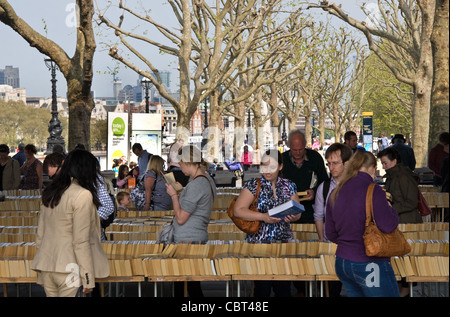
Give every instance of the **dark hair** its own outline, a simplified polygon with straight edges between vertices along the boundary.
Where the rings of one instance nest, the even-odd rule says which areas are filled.
[[[377,164],[376,158],[371,152],[367,151],[356,151],[355,153],[348,162],[340,181],[336,188],[332,192],[330,196],[331,202],[334,203],[340,191],[344,184],[357,175],[359,171],[362,167],[372,167],[376,168]]]
[[[381,151],[377,154],[377,158],[381,159],[382,157],[387,156],[390,161],[392,161],[395,159],[397,160],[397,164],[401,163],[401,157],[398,151],[393,147],[389,147]]]
[[[24,149],[26,151],[30,152],[34,154],[37,154],[37,150],[35,146],[32,144],[27,144]]]
[[[273,157],[278,163],[280,165],[284,164],[283,163],[283,157],[280,151],[279,151],[275,149],[269,149],[265,151],[262,157],[261,161],[265,158],[263,157],[269,156]]]
[[[123,176],[123,172],[125,169],[129,169],[129,168],[126,164],[123,164],[119,166],[118,173],[118,179],[120,180],[126,178]]]
[[[139,150],[139,151],[143,150],[142,145],[139,143],[134,143],[132,146],[132,151]]]
[[[11,152],[10,151],[9,146],[8,146],[5,144],[0,144],[0,152],[7,153]]]
[[[351,131],[347,131],[344,135],[344,140],[350,140],[351,136],[357,136],[355,132]]]
[[[340,151],[340,156],[342,160],[342,164],[348,161],[351,157],[353,153],[352,154],[352,150],[348,145],[341,143],[333,143],[333,144],[329,146],[325,153],[325,159],[327,159],[331,154],[337,151]]]
[[[83,150],[73,150],[66,157],[59,173],[54,179],[44,190],[42,194],[42,203],[47,207],[54,208],[59,204],[62,196],[67,189],[71,184],[73,178],[82,187],[90,191],[93,197],[93,202],[96,207],[101,206],[97,192],[97,182],[100,181],[98,172],[99,164],[97,160],[90,152]]]
[[[49,166],[53,167],[57,167],[60,168],[65,158],[64,155],[58,152],[54,152],[52,153],[47,155],[44,160],[43,165],[43,171],[46,173],[48,173],[48,168]]]
[[[439,135],[439,142],[443,143],[444,145],[449,144],[449,134],[448,132],[444,132]]]

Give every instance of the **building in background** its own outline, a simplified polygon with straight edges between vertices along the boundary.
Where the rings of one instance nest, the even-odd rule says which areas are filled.
[[[11,66],[5,66],[5,69],[0,69],[0,85],[8,85],[12,87],[13,88],[20,88],[20,83],[19,68],[18,68]]]

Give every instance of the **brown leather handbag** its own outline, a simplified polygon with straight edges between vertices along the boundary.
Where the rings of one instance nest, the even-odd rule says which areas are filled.
[[[363,237],[367,256],[384,257],[402,256],[410,252],[411,248],[401,231],[397,228],[392,232],[387,234],[380,231],[375,222],[373,215],[373,192],[375,184],[373,183],[369,185],[366,196],[366,216],[365,231]]]
[[[229,216],[235,225],[242,231],[248,234],[253,234],[259,231],[260,225],[260,221],[249,221],[239,218],[234,215],[234,206],[236,201],[238,197],[235,197],[230,204],[227,212]],[[259,178],[257,178],[257,188],[255,193],[254,198],[249,208],[251,210],[258,213],[257,204],[261,187],[261,183]]]

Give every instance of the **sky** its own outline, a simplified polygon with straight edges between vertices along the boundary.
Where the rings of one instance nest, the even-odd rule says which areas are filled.
[[[69,56],[72,56],[75,48],[76,32],[76,26],[73,0],[10,0],[9,2],[19,16],[37,31],[55,42],[65,50]],[[0,22],[0,69],[10,66],[19,68],[21,88],[27,88],[27,97],[51,97],[51,75],[43,60],[47,57],[31,46],[17,33],[7,26]],[[122,82],[122,86],[129,84],[135,86],[139,77],[135,72],[127,68],[110,57],[105,44],[117,39],[112,33],[96,27],[96,31],[98,35],[96,39],[97,47],[94,57],[94,76],[92,88],[96,97],[110,97],[114,94],[112,89],[113,77],[110,70],[119,67],[118,76]],[[176,89],[176,65],[173,58],[166,55],[161,55],[149,45],[142,45],[140,50],[161,71],[172,71],[172,90]],[[164,25],[175,27],[174,16],[170,7],[165,0],[151,0],[151,10],[148,14],[154,19]],[[141,32],[152,38],[165,41],[163,37],[156,32],[149,29],[140,23],[126,17],[125,22],[136,32]],[[364,1],[354,0],[335,1],[335,3],[343,3],[343,8],[356,18],[363,18],[358,7]],[[61,73],[57,71],[57,96],[66,96],[66,82]],[[109,16],[114,23],[118,20],[118,10],[113,6],[107,9],[105,16]],[[93,0],[98,8],[104,10],[107,0]],[[147,2],[137,0],[125,2],[137,6]],[[339,23],[338,18],[333,17],[332,21]],[[119,1],[108,1],[115,4]],[[375,2],[374,0],[366,2]]]

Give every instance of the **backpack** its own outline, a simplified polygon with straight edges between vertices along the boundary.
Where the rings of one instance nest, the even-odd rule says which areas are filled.
[[[105,229],[113,222],[117,215],[117,206],[115,198],[113,194],[109,193],[109,195],[112,200],[114,206],[114,210],[113,213],[110,214],[107,219],[101,219],[101,228],[104,229]]]
[[[323,182],[323,199],[324,207],[326,207],[326,203],[328,194],[330,187],[331,180],[329,179],[328,179]]]

